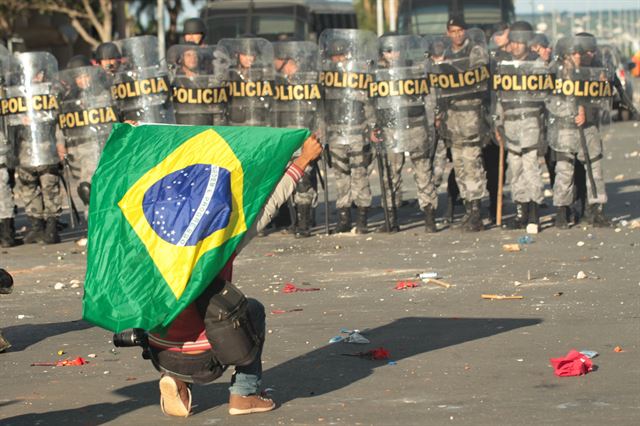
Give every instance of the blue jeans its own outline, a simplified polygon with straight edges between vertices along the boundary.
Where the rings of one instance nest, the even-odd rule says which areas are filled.
[[[261,357],[264,340],[263,337],[261,346],[254,360],[249,364],[245,366],[236,366],[235,371],[232,377],[231,384],[229,389],[230,393],[245,396],[258,393],[261,384],[262,370],[262,364]],[[265,317],[265,310],[263,305],[255,299],[248,298],[248,314],[250,319],[256,330],[261,336],[265,336],[265,330],[266,326]]]

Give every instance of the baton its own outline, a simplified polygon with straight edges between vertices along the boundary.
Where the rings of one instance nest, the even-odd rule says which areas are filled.
[[[382,197],[382,201],[384,212],[384,216],[386,228],[390,231],[391,227],[387,201],[386,196],[386,192],[383,174],[384,174],[384,167],[383,162],[381,142],[375,142],[374,145],[376,150],[377,164],[378,168],[381,191]]]
[[[504,178],[504,140],[499,130],[496,128],[496,137],[498,141],[499,145],[499,154],[498,185],[496,211],[496,225],[501,227],[502,223],[503,194]]]
[[[70,215],[71,225],[73,229],[77,228],[80,221],[80,217],[74,202],[72,198],[70,186],[71,178],[71,171],[67,156],[65,155],[63,162],[63,175],[60,177],[66,192],[67,196],[67,200],[69,204],[70,208]]]
[[[318,177],[323,189],[324,200],[325,226],[325,234],[328,235],[330,234],[329,225],[329,205],[328,182],[328,145],[325,145],[322,155],[323,161],[323,169],[326,180],[322,178],[317,162],[314,162],[314,167],[317,173]]]

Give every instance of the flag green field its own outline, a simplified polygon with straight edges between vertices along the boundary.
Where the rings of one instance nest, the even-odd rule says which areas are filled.
[[[90,204],[87,270],[83,303],[83,319],[115,332],[134,327],[155,331],[166,329],[179,313],[202,293],[224,266],[249,228],[282,175],[290,158],[309,135],[308,130],[253,127],[224,127],[115,124],[93,178]]]

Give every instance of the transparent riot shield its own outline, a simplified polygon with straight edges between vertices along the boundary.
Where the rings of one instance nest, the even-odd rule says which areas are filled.
[[[175,117],[171,100],[170,85],[167,69],[165,64],[159,61],[157,37],[151,36],[140,36],[114,41],[122,53],[122,61],[113,79],[111,91],[122,120],[131,120],[149,123],[175,123]]]
[[[430,87],[435,88],[439,100],[446,100],[466,99],[480,97],[486,94],[489,88],[488,84],[490,79],[489,56],[483,31],[476,28],[465,30],[464,40],[461,45],[456,46],[449,37],[445,36],[428,37],[428,43],[430,47],[429,76]]]
[[[172,90],[172,97],[177,124],[206,125],[226,125],[226,109],[229,98],[227,83],[229,71],[230,57],[224,48],[213,46],[203,47],[185,44],[172,46],[167,52],[166,58],[171,78]]]
[[[301,128],[307,128],[312,131],[316,131],[319,124],[322,98],[319,83],[319,58],[318,47],[312,42],[285,41],[274,43],[274,62],[276,75],[275,82],[274,123],[276,127]]]
[[[375,118],[369,95],[369,85],[373,80],[373,73],[377,55],[377,38],[372,32],[363,30],[343,29],[327,29],[320,34],[319,44],[321,55],[321,73],[320,77],[321,85],[324,89],[325,133],[329,144],[348,145],[354,143],[363,143],[363,136],[368,125],[374,125]]]
[[[555,59],[552,64],[552,69],[555,75],[554,89],[547,102],[548,120],[548,127],[551,134],[550,144],[557,152],[580,153],[583,135],[598,134],[600,138],[606,134],[611,120],[613,92],[613,81],[616,65],[613,58],[597,47],[593,38],[584,39],[575,36],[561,39],[555,44]],[[584,125],[578,126],[576,120],[579,115],[584,117]],[[590,153],[592,157],[598,154]]]
[[[58,66],[54,56],[46,52],[19,53],[11,59],[10,68],[7,74],[6,85],[4,96],[0,102],[0,113],[4,117],[9,135],[16,141],[16,152],[20,166],[33,167],[58,164],[59,160],[56,151],[56,121],[59,107],[54,82]]]
[[[392,35],[379,38],[379,50],[378,61],[374,80],[369,87],[369,94],[373,101],[376,112],[376,124],[383,132],[383,140],[386,147],[394,152],[407,152],[426,151],[429,140],[427,131],[428,125],[425,103],[429,90],[426,68],[425,48],[422,39],[417,36],[404,36]]]
[[[99,155],[109,135],[113,123],[118,121],[116,110],[111,95],[108,76],[101,68],[88,66],[68,69],[59,72],[58,77],[61,88],[59,96],[59,103],[60,109],[58,117],[58,125],[64,135],[67,146],[74,146],[82,144],[91,144],[93,150]]]
[[[267,40],[255,37],[250,38],[222,39],[218,45],[223,47],[228,51],[231,58],[229,70],[229,81],[230,101],[228,107],[229,124],[239,126],[270,126],[274,123],[272,111],[275,92],[274,81],[275,75],[273,61],[273,47]]]

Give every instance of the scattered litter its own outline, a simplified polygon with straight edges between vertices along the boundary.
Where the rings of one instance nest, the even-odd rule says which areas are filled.
[[[622,231],[621,228],[615,228],[614,232],[618,233]]]
[[[134,381],[138,379],[135,377],[128,377],[127,376],[126,381]]]
[[[53,366],[57,367],[70,366],[78,366],[88,364],[88,361],[81,357],[78,357],[74,359],[69,359],[53,362],[36,362],[31,364],[31,366]]]
[[[94,353],[93,353],[86,355],[90,358],[95,358],[98,356]]]
[[[628,227],[630,228],[628,229],[640,229],[640,220],[636,219],[636,220],[631,221]]]
[[[393,366],[396,366],[397,364],[397,362],[395,361],[390,361],[386,364]]]
[[[420,287],[420,284],[416,282],[412,281],[398,281],[395,287],[395,290],[401,290]]]
[[[110,374],[110,371],[106,370],[108,371],[104,371],[103,374],[106,375]]]
[[[576,276],[576,279],[580,280],[585,279],[587,278],[587,274],[583,271],[579,271]]]
[[[452,285],[448,283],[441,280],[436,279],[432,278],[428,278],[430,279],[422,280],[427,284],[433,284],[446,288],[450,288]]]
[[[61,282],[57,282],[56,284],[55,282],[54,289],[56,290],[60,290],[65,288],[66,286],[65,284]]]
[[[508,252],[517,252],[521,251],[519,244],[504,244],[502,247],[503,251]]]
[[[514,286],[517,286],[515,287],[522,285],[522,284],[521,282],[516,280],[515,282],[514,280]]]
[[[554,294],[555,297],[559,297],[563,295],[565,293],[561,292],[558,292]]]
[[[598,352],[589,350],[581,350],[580,353],[586,356],[591,359],[592,359],[598,356],[599,355]]]
[[[621,346],[617,346],[614,348],[614,352],[621,353],[619,352],[624,352],[624,351]]]
[[[572,349],[565,357],[557,358],[551,358],[550,361],[554,369],[554,374],[559,377],[576,376],[584,375],[593,370],[592,363],[588,356],[582,354],[574,349]]]
[[[425,272],[417,275],[422,280],[433,278],[435,279],[439,278],[439,274],[436,272]]]
[[[35,317],[31,315],[19,314],[18,316],[17,314],[17,319],[26,319],[33,318]]]
[[[528,223],[526,227],[526,232],[529,234],[538,234],[539,230],[539,225],[534,223]]]
[[[524,296],[512,295],[487,294],[483,294],[480,296],[484,299],[493,300],[509,300],[524,299]]]
[[[374,349],[364,352],[360,352],[349,354],[341,354],[347,356],[353,356],[373,360],[385,360],[389,359],[390,355],[389,351],[382,347]]]
[[[576,245],[579,247],[581,247],[585,245],[586,244],[582,241],[578,241]]]
[[[58,350],[57,353],[58,356],[61,356],[65,354],[66,352],[63,350]]]
[[[279,310],[279,309],[270,311],[273,314],[282,314],[286,313],[303,311],[303,309],[301,308],[293,308],[295,309],[283,310]]]
[[[80,280],[74,279],[69,282],[71,288],[76,288],[80,287],[80,286],[82,282]]]
[[[76,245],[80,246],[78,247],[83,247],[87,246],[87,242],[88,242],[87,238],[82,238],[77,241],[76,240]]]
[[[622,181],[624,180],[624,176],[623,174],[619,174],[614,177],[614,180],[620,182],[618,181]]]
[[[286,293],[303,292],[314,291],[318,291],[321,289],[319,288],[303,288],[305,289],[296,286],[292,283],[286,283],[284,287],[283,288],[282,292]]]
[[[275,256],[275,253],[271,252],[268,252],[267,254],[266,252],[264,256],[267,257],[271,257]]]
[[[335,336],[329,340],[329,343],[336,343],[341,342],[348,343],[363,344],[367,344],[371,342],[361,334],[364,332],[357,329],[349,330],[344,328],[339,331],[344,335],[339,335]]]
[[[530,244],[534,242],[533,238],[528,235],[527,235],[520,237],[518,240],[518,244],[527,245],[525,244]]]

